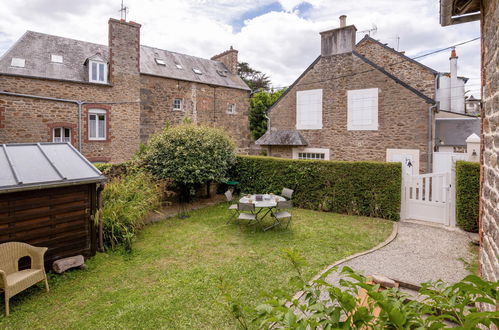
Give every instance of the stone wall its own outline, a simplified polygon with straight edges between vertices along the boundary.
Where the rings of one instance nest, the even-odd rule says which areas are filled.
[[[182,123],[185,118],[190,118],[195,123],[221,128],[229,134],[236,141],[239,153],[247,153],[250,145],[249,116],[249,91],[222,87],[218,87],[192,82],[142,75],[141,80],[141,112],[140,116],[141,126],[141,141],[145,142],[153,134],[161,130],[167,125],[177,125]],[[182,98],[183,107],[181,111],[173,110],[173,102],[175,98]],[[228,114],[229,104],[236,104],[236,110],[234,114]]]
[[[323,88],[323,130],[299,130],[308,142],[310,148],[330,148],[330,160],[345,160],[349,161],[360,160],[385,161],[387,148],[406,149],[420,149],[420,170],[425,173],[427,156],[427,119],[428,105],[424,100],[352,54],[349,53],[327,57],[322,57],[281,100],[270,112],[272,129],[296,129],[296,91]],[[378,111],[379,130],[374,131],[347,131],[347,90],[373,88],[379,88]],[[272,146],[271,155],[275,155]],[[279,154],[286,154],[281,149]]]
[[[483,0],[482,5],[482,68],[483,90],[482,98],[483,102],[482,117],[483,139],[483,155],[481,204],[480,229],[481,246],[480,255],[480,270],[483,277],[490,281],[499,281],[499,275],[499,158],[499,72],[497,64],[499,60],[499,35],[497,23],[497,17],[499,17],[499,3],[494,0]]]
[[[368,38],[358,43],[355,50],[386,70],[420,91],[427,96],[431,98],[435,98],[436,85],[435,84],[435,75],[428,69],[410,60],[402,54],[384,47],[377,42]]]

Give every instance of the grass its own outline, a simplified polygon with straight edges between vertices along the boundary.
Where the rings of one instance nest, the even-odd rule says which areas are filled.
[[[100,253],[87,262],[87,269],[70,271],[62,275],[50,275],[49,282],[51,289],[50,293],[45,293],[41,286],[32,288],[11,299],[11,317],[0,316],[0,328],[15,329],[27,328],[82,329],[93,328],[110,329],[165,328],[171,329],[236,328],[235,322],[221,304],[220,292],[218,285],[221,278],[231,287],[233,295],[252,307],[265,299],[260,294],[277,288],[290,290],[289,278],[294,275],[288,261],[281,257],[283,248],[292,248],[302,254],[309,264],[303,269],[306,276],[311,277],[324,267],[347,256],[373,247],[387,238],[392,230],[392,222],[380,219],[342,215],[298,209],[293,210],[293,222],[290,229],[262,232],[240,229],[235,225],[224,225],[228,214],[223,204],[191,212],[191,218],[182,220],[171,218],[146,227],[139,235],[132,254]]]

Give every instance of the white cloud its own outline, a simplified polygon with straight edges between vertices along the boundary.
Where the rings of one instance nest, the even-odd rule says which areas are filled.
[[[359,31],[370,29],[375,23],[377,31],[374,37],[391,46],[403,50],[410,56],[418,55],[426,51],[438,49],[478,36],[480,27],[477,22],[463,24],[444,28],[439,25],[438,0],[358,0],[354,2],[345,0],[277,0],[285,11],[264,13],[245,21],[245,25],[240,32],[235,32],[231,23],[276,2],[276,0],[195,0],[173,1],[149,0],[129,0],[124,2],[130,9],[128,19],[142,24],[141,42],[147,45],[208,58],[232,45],[239,50],[240,59],[271,76],[274,86],[290,85],[319,54],[320,48],[319,31],[339,26],[338,17],[343,14],[348,15],[347,23],[356,25]],[[58,0],[28,0],[20,1],[0,0],[0,54],[27,30],[31,30],[105,44],[107,43],[107,21],[109,17],[119,17],[119,2],[92,0],[81,2]],[[479,77],[479,42],[458,47],[460,75],[474,78]],[[422,59],[422,62],[438,70],[448,71],[448,51]],[[294,8],[305,2],[313,6],[306,11],[306,17]],[[469,84],[479,81],[470,79]],[[359,32],[358,41],[363,36]]]

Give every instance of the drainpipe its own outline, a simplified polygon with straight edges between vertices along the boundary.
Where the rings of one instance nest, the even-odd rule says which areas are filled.
[[[427,173],[431,173],[432,172],[432,168],[433,146],[433,114],[434,110],[438,110],[439,106],[439,102],[436,102],[436,103],[429,106],[428,111],[428,130],[427,144],[428,142],[427,149],[428,149],[427,154]]]

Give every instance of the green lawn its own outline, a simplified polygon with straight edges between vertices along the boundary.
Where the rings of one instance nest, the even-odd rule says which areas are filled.
[[[235,225],[225,225],[227,213],[223,204],[192,212],[190,218],[182,220],[171,218],[147,227],[142,231],[134,245],[134,251],[131,255],[101,253],[87,262],[88,269],[67,272],[63,275],[50,275],[51,292],[47,294],[39,287],[35,287],[11,299],[11,317],[0,316],[0,328],[17,329],[21,328],[80,329],[90,328],[109,329],[155,328],[210,329],[236,328],[234,321],[219,303],[221,299],[218,285],[220,277],[233,287],[233,295],[253,306],[263,300],[261,293],[277,288],[290,289],[288,279],[294,274],[287,260],[281,257],[282,249],[292,248],[300,252],[309,264],[304,269],[306,277],[311,277],[325,266],[354,253],[371,248],[386,239],[392,230],[392,222],[380,219],[342,215],[298,209],[293,210],[294,219],[290,229],[255,233],[251,230],[241,230]]]

